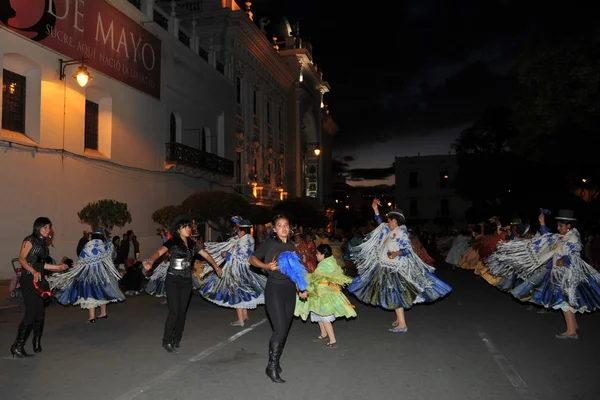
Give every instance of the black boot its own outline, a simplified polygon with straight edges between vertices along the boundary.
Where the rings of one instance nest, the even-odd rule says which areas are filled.
[[[179,349],[180,345],[179,341],[175,341],[175,339],[172,343],[172,347],[175,349]]]
[[[283,373],[282,372],[282,369],[280,365],[280,361],[278,358],[276,369],[279,374]],[[287,341],[287,337],[286,337],[281,344],[281,353],[282,353],[285,347]]]
[[[286,381],[281,378],[277,369],[281,355],[282,347],[280,343],[269,342],[269,359],[267,367],[265,371],[266,375],[275,383],[285,383]]]
[[[172,353],[178,353],[178,351],[173,345],[171,342],[168,342],[163,340],[163,347],[167,352]]]
[[[24,347],[25,343],[31,332],[34,324],[25,325],[23,322],[19,325],[17,337],[14,343],[11,347],[11,353],[13,357],[22,358],[29,357],[33,355],[26,353]]]
[[[43,320],[34,322],[33,331],[33,349],[34,353],[38,353],[42,352],[41,342],[41,338],[43,333],[44,325],[44,320],[42,319]]]

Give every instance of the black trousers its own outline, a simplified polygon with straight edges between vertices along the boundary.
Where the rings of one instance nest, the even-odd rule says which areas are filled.
[[[180,343],[184,329],[188,305],[191,297],[192,287],[192,281],[191,277],[186,277],[168,274],[165,283],[165,288],[169,312],[165,324],[163,339],[163,344],[172,343]]]
[[[265,289],[265,303],[267,314],[271,323],[273,331],[271,337],[270,342],[283,344],[286,339],[293,320],[296,301],[296,288],[293,282],[286,280],[279,283],[273,283],[268,280]]]
[[[41,323],[45,317],[45,306],[44,301],[34,288],[33,281],[33,275],[31,274],[23,273],[19,280],[21,287],[25,309],[25,314],[22,320],[22,324],[29,325],[36,323]]]

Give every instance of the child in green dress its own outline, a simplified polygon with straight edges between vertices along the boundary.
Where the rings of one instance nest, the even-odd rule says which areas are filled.
[[[337,348],[337,342],[333,328],[332,323],[336,318],[353,318],[357,315],[352,304],[342,292],[340,288],[351,283],[352,279],[345,275],[333,256],[331,246],[327,244],[322,244],[317,247],[316,257],[319,263],[313,273],[308,274],[308,299],[303,301],[297,297],[295,315],[306,321],[310,315],[311,322],[318,322],[320,330],[320,334],[314,342],[321,342],[327,340],[325,348]]]

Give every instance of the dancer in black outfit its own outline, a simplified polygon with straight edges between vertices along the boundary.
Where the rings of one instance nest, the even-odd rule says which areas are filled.
[[[32,330],[34,331],[33,340],[33,348],[35,353],[42,352],[41,341],[45,319],[45,312],[44,301],[35,285],[44,279],[44,270],[55,271],[63,271],[69,267],[65,264],[54,265],[45,263],[50,254],[46,241],[51,231],[52,225],[51,221],[45,217],[40,217],[34,221],[32,234],[24,239],[19,256],[19,262],[24,270],[19,279],[24,300],[25,314],[19,326],[17,337],[10,350],[13,357],[22,358],[32,356],[24,350],[25,343]]]
[[[272,221],[274,232],[273,236],[265,241],[253,254],[249,260],[250,264],[258,268],[267,269],[268,277],[265,289],[265,302],[266,310],[272,326],[273,331],[269,343],[269,360],[265,373],[273,382],[280,383],[286,382],[280,376],[281,371],[280,360],[294,316],[297,288],[290,278],[279,271],[276,258],[279,253],[286,251],[298,252],[290,237],[290,230],[289,221],[284,215],[276,215]],[[306,298],[307,291],[299,293],[301,298]]]
[[[191,238],[192,228],[192,220],[186,217],[177,217],[173,223],[171,230],[172,238],[163,244],[144,264],[145,270],[150,270],[155,261],[168,251],[170,255],[170,264],[165,282],[165,288],[169,313],[166,319],[162,346],[168,353],[177,353],[184,329],[188,305],[191,297],[192,287],[193,257],[196,253],[200,254],[203,258],[211,264],[219,277],[221,277],[222,271],[211,256]]]

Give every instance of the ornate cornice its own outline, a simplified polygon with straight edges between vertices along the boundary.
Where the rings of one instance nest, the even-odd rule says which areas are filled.
[[[286,63],[275,50],[265,36],[259,29],[247,16],[243,11],[232,11],[231,18],[237,22],[238,32],[237,36],[238,44],[249,50],[253,57],[266,68],[270,75],[274,77],[285,90],[289,89],[295,80],[294,75]]]

